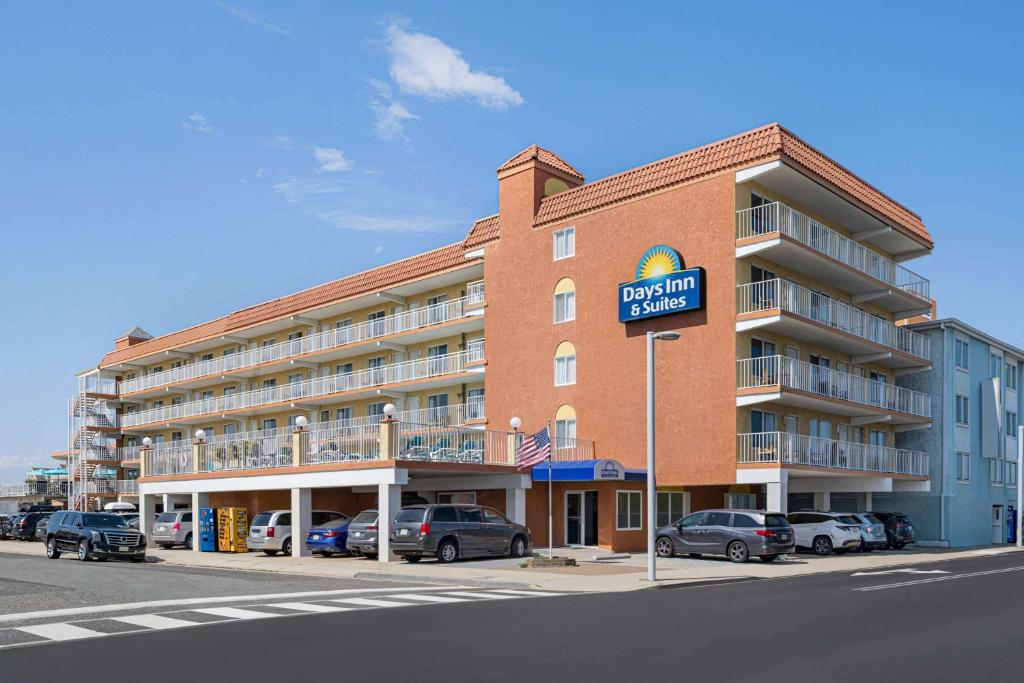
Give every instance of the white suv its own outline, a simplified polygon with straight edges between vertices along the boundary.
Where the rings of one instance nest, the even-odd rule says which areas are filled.
[[[859,547],[861,542],[860,522],[849,514],[841,513],[813,511],[788,513],[787,517],[794,531],[797,546],[812,549],[817,555],[828,556],[835,550],[847,550]]]

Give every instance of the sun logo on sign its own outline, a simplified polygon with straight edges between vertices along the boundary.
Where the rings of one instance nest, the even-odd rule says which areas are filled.
[[[658,245],[648,249],[640,259],[636,273],[636,281],[682,271],[682,266],[678,253],[670,247],[662,245]]]

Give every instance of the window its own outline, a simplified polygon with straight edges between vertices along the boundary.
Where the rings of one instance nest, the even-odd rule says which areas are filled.
[[[468,389],[467,396],[467,419],[479,419],[485,416],[485,388]]]
[[[681,520],[678,524],[682,527],[695,527],[703,525],[704,520],[706,516],[706,512],[699,512],[688,516]]]
[[[969,369],[969,342],[958,338],[955,341],[955,365],[957,369],[965,370],[965,371]]]
[[[573,281],[568,278],[564,278],[557,283],[554,293],[554,323],[560,323],[575,320],[575,287]]]
[[[483,520],[481,512],[479,509],[471,509],[458,508],[459,517],[459,521],[463,523],[482,524]]]
[[[638,530],[642,529],[642,493],[639,491],[617,491],[617,515],[616,520],[617,530]]]
[[[752,410],[750,414],[751,420],[751,433],[760,433],[773,432],[777,431],[777,418],[775,413],[768,412],[757,410]]]
[[[565,341],[558,345],[555,353],[554,382],[556,386],[574,385],[576,382],[576,351],[574,346],[571,342]]]
[[[353,363],[345,363],[336,366],[335,371],[336,375],[349,375],[353,373]]]
[[[572,446],[576,437],[576,414],[574,408],[568,405],[563,405],[557,410],[555,418],[555,439],[554,448],[566,448]]]
[[[330,421],[330,410],[321,410],[319,414],[319,423],[325,423]]]
[[[1006,464],[1006,480],[1005,482],[1007,486],[1016,486],[1017,482],[1017,462],[1007,461]]]
[[[274,418],[264,419],[262,423],[262,430],[272,430],[276,429],[277,424]]]
[[[656,501],[657,506],[656,517],[656,525],[659,527],[666,526],[675,522],[687,514],[689,506],[689,494],[682,492],[663,492],[657,492]]]
[[[182,441],[183,437],[183,431],[173,431],[171,437],[172,442]]]
[[[296,422],[299,415],[292,415],[288,417],[288,425],[290,428],[294,428],[297,426],[297,422]]]
[[[493,524],[508,524],[507,520],[498,512],[489,508],[482,508],[481,512],[482,512],[484,523]]]
[[[170,363],[170,369],[177,369],[181,367],[183,362],[179,361],[174,361]]]
[[[372,403],[368,405],[368,415],[371,417],[383,417],[384,413],[384,408],[386,404],[382,402]]]
[[[150,373],[153,374],[159,373],[163,371],[163,366],[156,366],[152,368],[151,367]]]
[[[958,451],[956,454],[957,467],[956,474],[957,481],[964,482],[969,482],[971,474],[971,455],[969,451]]]
[[[299,383],[303,381],[303,373],[296,373],[288,375],[288,380],[289,384],[294,384]]]
[[[741,514],[734,514],[733,519],[732,526],[739,528],[756,528],[760,526],[759,522],[749,515]]]
[[[554,232],[553,241],[553,246],[554,260],[558,260],[568,258],[575,255],[575,231],[574,227],[568,227]]]
[[[155,409],[161,408],[165,405],[164,404],[163,400],[156,400],[155,402],[154,400],[152,407]]]
[[[212,361],[214,357],[215,356],[211,353],[206,353],[208,354],[203,354],[200,358],[200,362],[205,362]]]
[[[969,425],[969,415],[970,411],[969,406],[969,397],[958,393],[955,398],[955,411],[956,423],[962,425]]]
[[[201,396],[202,400],[210,400],[214,398],[214,390],[207,390],[202,392]]]
[[[705,524],[707,526],[729,526],[731,521],[732,514],[724,512],[709,512]]]
[[[1001,355],[993,353],[990,356],[990,377],[994,378],[1001,377],[1003,364]]]
[[[434,508],[431,519],[431,522],[456,522],[457,520],[456,509],[452,507],[441,507],[437,508]]]
[[[337,421],[348,420],[352,418],[352,407],[344,407],[336,409],[335,418]]]
[[[728,509],[757,509],[757,495],[749,493],[727,493],[724,497],[724,507]]]
[[[226,423],[223,428],[223,433],[226,435],[232,435],[238,433],[239,429],[239,425],[235,423]]]
[[[1012,411],[1006,411],[1006,418],[1005,422],[1006,428],[1006,435],[1010,437],[1016,437],[1018,425],[1018,416],[1016,412]]]
[[[182,404],[184,400],[182,396],[176,396],[171,398],[171,405],[173,406],[177,406]]]
[[[1004,475],[1004,462],[999,460],[992,459],[990,461],[990,480],[992,484],[1003,484]]]
[[[1007,362],[1005,368],[1006,384],[1006,388],[1014,390],[1018,389],[1018,366],[1014,363]]]

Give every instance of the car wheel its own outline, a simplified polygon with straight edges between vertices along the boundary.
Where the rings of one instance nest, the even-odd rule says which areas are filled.
[[[438,560],[443,563],[450,563],[454,561],[458,558],[458,548],[455,542],[449,539],[450,540],[445,540],[438,546],[437,555]]]
[[[510,552],[510,556],[514,558],[522,558],[526,553],[526,541],[520,536],[516,536],[511,543]]]
[[[47,557],[50,559],[59,559],[60,553],[57,549],[56,542],[54,538],[49,538],[46,544],[47,552]]]
[[[773,562],[778,559],[779,555],[775,554],[765,555],[759,556],[759,558],[762,562],[769,563]]]
[[[90,559],[91,555],[88,542],[87,540],[82,540],[78,545],[78,557],[79,561],[86,561]]]
[[[325,558],[329,558],[333,556],[334,554],[333,552],[324,550],[326,551],[320,551],[321,556]]]
[[[189,550],[193,550],[193,538],[191,533],[186,536],[184,544],[185,548]]]
[[[656,556],[664,558],[669,558],[674,556],[674,550],[672,542],[668,537],[659,537],[656,542]]]
[[[422,558],[421,556],[415,555],[410,555],[412,556],[407,556],[404,558],[406,562],[413,563],[418,563]]]
[[[263,550],[263,553],[268,556],[274,556],[279,552],[276,550]]]
[[[727,553],[730,560],[735,563],[744,563],[748,561],[749,557],[749,552],[747,547],[742,541],[734,541],[727,547]]]
[[[833,545],[831,539],[826,536],[817,536],[812,543],[812,548],[815,553],[820,556],[829,556],[833,551]]]
[[[282,553],[286,556],[290,556],[292,549],[292,543],[290,538],[284,541],[282,545]]]
[[[171,544],[161,543],[160,545],[163,549],[167,550],[172,549],[173,545]]]

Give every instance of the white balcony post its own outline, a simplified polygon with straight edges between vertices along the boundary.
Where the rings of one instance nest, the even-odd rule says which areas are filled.
[[[291,493],[291,555],[296,558],[312,555],[306,547],[305,541],[312,524],[311,488],[292,488]]]
[[[398,559],[391,551],[390,540],[394,517],[401,508],[401,486],[392,484],[380,483],[378,489],[378,561],[382,563],[392,562]]]

